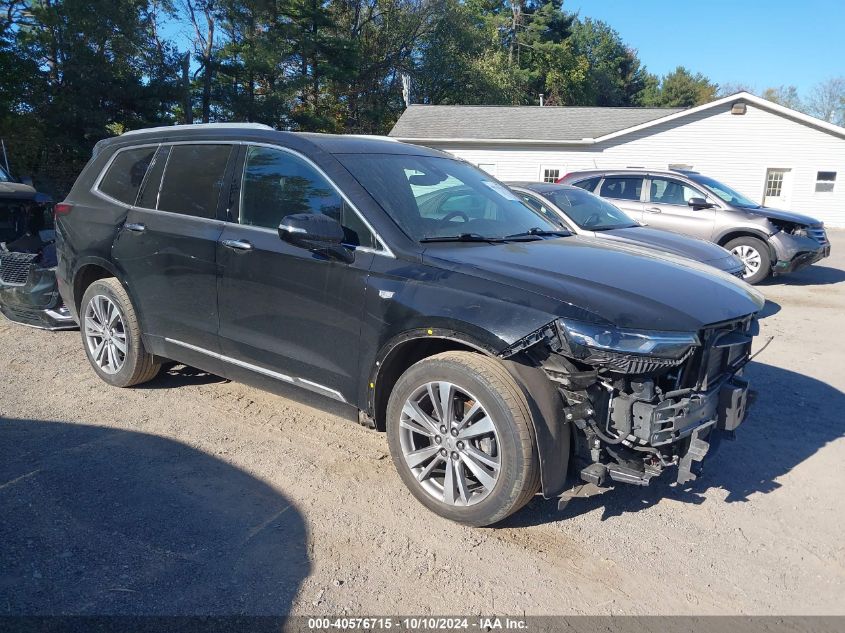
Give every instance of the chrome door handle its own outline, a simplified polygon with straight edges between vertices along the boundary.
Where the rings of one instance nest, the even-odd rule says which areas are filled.
[[[124,223],[124,228],[130,231],[138,233],[144,232],[146,227],[143,223]]]
[[[655,207],[647,207],[649,208],[645,208],[645,212],[657,214],[662,213],[662,209]]]
[[[249,251],[253,249],[253,245],[248,241],[244,240],[239,240],[225,239],[220,242],[225,247],[240,251]]]

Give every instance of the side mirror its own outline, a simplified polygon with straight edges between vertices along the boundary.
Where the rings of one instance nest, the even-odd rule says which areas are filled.
[[[711,208],[715,205],[708,202],[703,198],[694,197],[688,200],[687,204],[695,210]]]
[[[353,256],[351,251],[342,246],[344,232],[342,227],[338,221],[326,215],[314,213],[302,213],[285,216],[278,228],[278,232],[281,239],[295,246],[313,251],[322,252],[329,257],[346,261],[351,261]]]

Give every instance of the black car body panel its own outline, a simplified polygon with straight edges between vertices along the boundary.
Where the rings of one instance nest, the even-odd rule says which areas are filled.
[[[623,328],[696,333],[726,322],[747,324],[764,303],[760,294],[735,278],[693,261],[606,240],[575,237],[423,244],[410,237],[348,168],[355,154],[452,158],[440,152],[387,140],[288,133],[247,127],[199,128],[130,133],[101,144],[66,200],[69,211],[58,216],[59,290],[75,316],[88,283],[99,276],[116,276],[133,300],[148,351],[235,378],[249,371],[261,381],[302,388],[358,409],[363,417],[383,428],[386,402],[398,369],[426,354],[447,349],[471,349],[503,361],[527,389],[535,415],[544,495],[554,495],[563,490],[571,433],[558,382],[548,379],[562,359],[558,336],[550,333],[559,318]],[[327,249],[297,248],[274,230],[237,223],[241,167],[247,147],[270,147],[291,152],[320,171],[363,217],[378,239],[375,247],[346,246],[342,258]],[[95,190],[100,176],[120,149],[157,144],[230,143],[233,149],[214,217],[202,219],[121,203]]]

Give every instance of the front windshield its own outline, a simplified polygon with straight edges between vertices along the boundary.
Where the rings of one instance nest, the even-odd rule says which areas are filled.
[[[0,182],[11,182],[12,180],[8,173],[1,167],[0,168]]]
[[[735,206],[747,208],[756,208],[760,206],[758,203],[754,202],[721,182],[705,176],[696,175],[691,177],[694,181],[707,187],[715,194],[724,201]]]
[[[417,241],[448,237],[469,236],[498,239],[528,232],[533,229],[544,231],[559,231],[560,227],[537,214],[507,188],[484,172],[469,164],[455,159],[425,156],[396,154],[338,154],[338,159],[396,222],[405,233]]]
[[[640,226],[633,219],[611,203],[597,196],[579,188],[562,188],[557,190],[542,193],[570,218],[579,227],[586,230],[599,231]]]

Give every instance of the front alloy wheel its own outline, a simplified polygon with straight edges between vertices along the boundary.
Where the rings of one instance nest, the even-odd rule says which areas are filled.
[[[756,238],[748,236],[742,236],[727,243],[724,247],[743,262],[744,268],[743,280],[751,284],[759,283],[770,275],[771,261],[767,245],[762,241]]]
[[[419,361],[404,372],[392,388],[387,408],[387,433],[392,459],[403,481],[417,500],[434,512],[449,519],[474,526],[485,526],[499,521],[526,504],[539,489],[540,471],[532,416],[524,391],[500,360],[477,353],[461,351],[439,353]]]
[[[456,506],[470,506],[486,498],[495,487],[500,471],[499,440],[496,428],[487,412],[474,396],[464,389],[447,381],[427,382],[418,388],[405,400],[400,419],[400,441],[405,462],[425,491],[434,498],[446,504]]]

